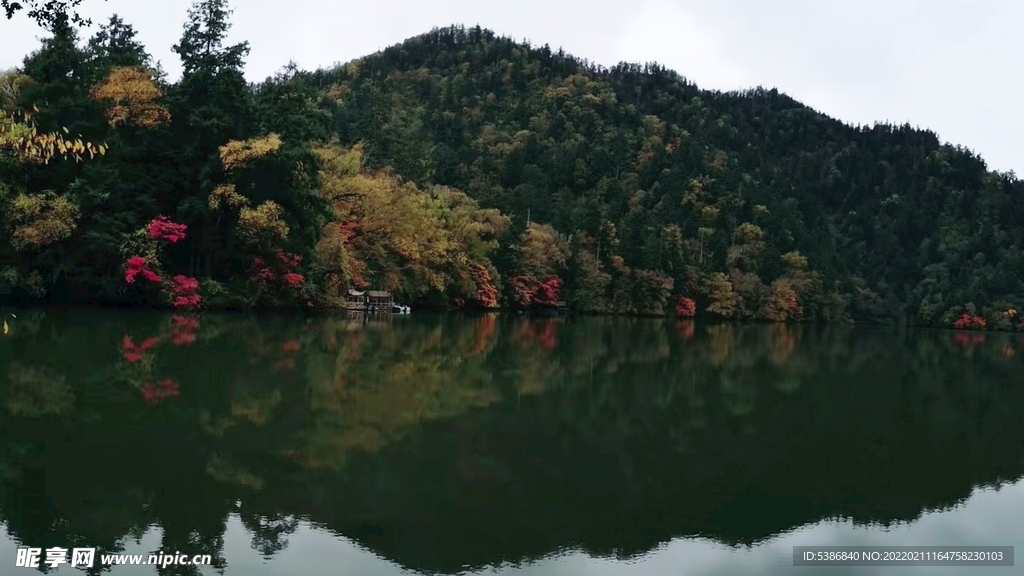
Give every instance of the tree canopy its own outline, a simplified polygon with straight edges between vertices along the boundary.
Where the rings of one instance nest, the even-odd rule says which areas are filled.
[[[91,24],[91,20],[81,17],[76,10],[84,0],[0,0],[0,6],[4,11],[8,20],[12,19],[18,11],[27,10],[26,15],[45,28],[51,28],[61,20],[68,19],[75,24],[86,26]]]

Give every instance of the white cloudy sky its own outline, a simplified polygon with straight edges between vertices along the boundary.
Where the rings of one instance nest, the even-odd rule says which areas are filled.
[[[235,0],[231,40],[249,40],[252,49],[246,72],[251,81],[263,79],[291,60],[307,68],[348,61],[436,27],[455,23],[482,26],[516,38],[557,47],[600,64],[611,65],[621,61],[659,61],[707,88],[726,90],[756,86],[774,87],[817,109],[851,123],[906,122],[936,131],[943,140],[966,146],[982,154],[992,168],[1024,174],[1024,65],[1024,34],[1020,34],[1024,3],[1019,0],[592,0],[373,0],[366,2],[339,2],[335,0]],[[83,12],[97,22],[116,12],[136,27],[143,42],[174,78],[179,64],[169,47],[179,39],[189,0],[85,0]],[[22,16],[10,21],[0,20],[0,69],[18,65],[23,55],[33,49],[43,32]]]

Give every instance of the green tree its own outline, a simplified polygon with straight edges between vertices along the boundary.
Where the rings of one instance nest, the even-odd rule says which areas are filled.
[[[0,0],[0,5],[9,20],[19,11],[27,9],[26,15],[36,21],[38,25],[48,29],[53,28],[60,20],[65,20],[81,26],[87,26],[91,24],[90,20],[81,17],[76,10],[84,0]]]

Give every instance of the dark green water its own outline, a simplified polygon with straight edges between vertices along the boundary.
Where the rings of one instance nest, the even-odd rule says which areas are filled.
[[[665,321],[600,318],[528,321],[510,317],[408,317],[366,324],[344,320],[205,315],[194,319],[157,315],[51,311],[19,313],[0,344],[0,574],[33,573],[14,564],[17,546],[211,554],[227,576],[492,572],[529,575],[1020,574],[1024,568],[981,568],[793,568],[793,545],[1013,545],[1024,551],[1024,338],[1009,334],[895,333],[870,329],[767,326],[696,326]],[[120,566],[111,574],[158,574],[156,568]],[[55,574],[82,573],[64,565]],[[160,574],[189,574],[180,566]]]

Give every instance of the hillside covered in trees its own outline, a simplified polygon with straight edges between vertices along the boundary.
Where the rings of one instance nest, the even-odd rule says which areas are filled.
[[[977,328],[1024,329],[1024,184],[1012,174],[991,172],[979,156],[909,126],[852,127],[816,112],[775,90],[707,92],[660,66],[623,64],[607,70],[563,53],[502,38],[480,28],[441,28],[348,64],[310,72],[291,67],[255,86],[241,74],[248,45],[223,45],[230,14],[225,0],[197,0],[175,50],[183,64],[183,78],[170,83],[154,65],[130,25],[114,17],[91,38],[81,40],[70,18],[57,14],[41,47],[0,79],[0,200],[4,229],[0,244],[0,291],[6,301],[198,307],[330,307],[350,288],[386,288],[413,305],[443,308],[546,307],[563,302],[578,312],[693,316],[770,321],[851,319]]]

